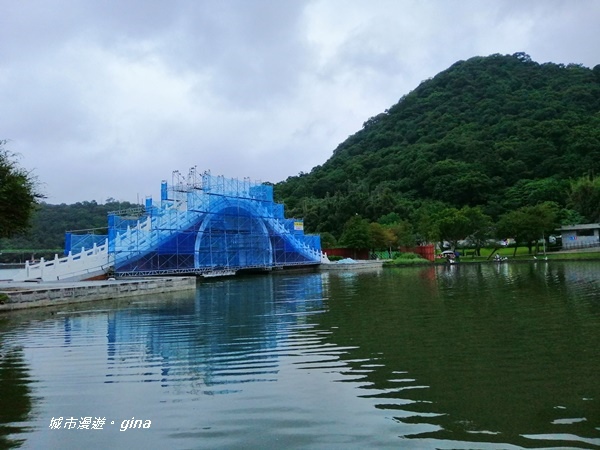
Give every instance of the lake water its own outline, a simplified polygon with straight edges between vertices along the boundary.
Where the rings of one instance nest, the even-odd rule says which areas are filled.
[[[349,272],[258,275],[199,282],[196,291],[56,309],[31,310],[0,315],[0,448],[55,449],[303,449],[392,448],[423,449],[600,448],[600,263],[588,262],[538,262],[529,264],[462,265]]]

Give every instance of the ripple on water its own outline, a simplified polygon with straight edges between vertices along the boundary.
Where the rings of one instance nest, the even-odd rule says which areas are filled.
[[[230,448],[264,448],[274,443],[280,448],[453,448],[600,447],[597,374],[600,369],[600,313],[597,302],[597,271],[540,263],[535,265],[502,265],[381,271],[379,275],[322,275],[242,278],[202,286],[194,298],[134,302],[126,307],[71,311],[4,322],[0,339],[0,370],[13,370],[12,382],[20,400],[9,400],[14,408],[24,404],[23,414],[0,419],[0,427],[15,426],[31,448],[88,447],[181,447]],[[48,434],[48,419],[57,416],[105,416],[116,423],[131,416],[152,418],[152,429],[144,434],[109,429],[92,443],[89,433]]]

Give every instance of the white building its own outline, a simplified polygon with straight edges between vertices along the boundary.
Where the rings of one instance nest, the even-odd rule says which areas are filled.
[[[570,249],[600,246],[600,223],[593,223],[591,224],[581,224],[561,227],[559,230],[562,236],[562,245],[563,249]]]

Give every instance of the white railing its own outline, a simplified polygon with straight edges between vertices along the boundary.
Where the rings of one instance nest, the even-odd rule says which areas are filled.
[[[104,244],[98,246],[94,244],[93,248],[89,250],[83,250],[75,254],[69,253],[66,257],[60,258],[56,254],[54,259],[46,261],[42,257],[38,263],[32,263],[26,262],[25,267],[15,274],[12,280],[17,281],[37,280],[48,281],[73,280],[80,280],[92,277],[106,273],[111,265],[109,260],[107,239]]]
[[[60,259],[57,254],[53,260],[45,260],[41,258],[39,262],[33,263],[26,262],[25,267],[12,275],[12,281],[40,280],[45,281],[78,280],[89,278],[107,273],[114,264],[109,255],[108,248],[108,240],[103,244],[98,247],[95,243],[92,249],[86,250],[82,248],[80,252],[75,254],[71,252],[66,256]],[[118,233],[115,240],[115,250],[116,258],[126,259],[133,254],[137,256],[150,251],[158,246],[161,241],[175,230],[182,228],[193,220],[194,215],[180,209],[180,205],[176,203],[167,208],[164,214],[140,221],[133,228],[129,227],[124,233]],[[158,233],[152,231],[157,229]]]
[[[138,257],[148,253],[160,245],[166,238],[182,229],[186,228],[191,225],[196,218],[198,214],[180,208],[178,204],[174,204],[159,214],[138,222],[136,226],[132,228],[128,226],[127,230],[123,233],[117,233],[114,244],[116,262],[121,263],[134,255]]]
[[[284,235],[294,243],[297,249],[310,259],[321,261],[323,261],[326,256],[323,252],[316,249],[310,246],[303,241],[295,237],[280,220],[271,214],[261,205],[257,209],[264,219],[269,221],[276,231],[282,235]]]

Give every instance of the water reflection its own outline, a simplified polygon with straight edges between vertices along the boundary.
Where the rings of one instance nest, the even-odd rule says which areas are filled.
[[[329,304],[329,314],[317,317],[320,325],[333,330],[330,339],[338,345],[356,344],[348,358],[377,362],[377,367],[365,373],[362,365],[350,364],[353,372],[362,372],[369,384],[362,389],[375,391],[365,396],[382,400],[376,407],[393,411],[397,421],[417,425],[407,436],[422,442],[445,441],[503,443],[522,446],[600,446],[600,389],[598,381],[600,366],[597,273],[587,265],[545,265],[541,268],[534,265],[455,266],[391,271],[376,284],[362,282],[351,300],[335,301],[335,294]],[[330,294],[346,281],[329,279]]]
[[[6,315],[0,340],[0,402],[0,446],[16,445],[25,438],[24,448],[296,448],[445,448],[600,447],[600,303],[597,265],[534,263],[391,269],[353,272],[243,277],[201,283],[193,295],[184,293],[51,311],[43,310]],[[107,417],[107,429],[95,434],[47,429],[50,417]],[[119,422],[134,417],[152,420],[151,430],[119,432]]]
[[[187,393],[215,395],[236,392],[244,382],[276,381],[278,354],[272,350],[289,336],[291,326],[297,327],[308,322],[309,312],[318,311],[322,304],[321,281],[317,274],[300,277],[251,277],[240,282],[216,281],[200,284],[194,301],[172,304],[142,302],[127,309],[110,312],[107,316],[107,383],[137,381],[139,367],[145,367],[143,382],[159,381],[163,387],[187,383]],[[143,344],[143,357],[138,353]]]
[[[23,342],[23,365],[42,379],[35,386],[39,399],[37,418],[31,418],[26,441],[30,448],[105,448],[117,443],[121,447],[165,448],[174,438],[191,443],[201,435],[209,440],[208,448],[231,447],[232,441],[238,445],[248,441],[235,429],[249,426],[246,419],[234,420],[236,411],[244,410],[255,415],[260,411],[263,396],[267,407],[272,392],[256,387],[283,382],[281,372],[289,370],[289,363],[282,367],[282,360],[310,351],[320,338],[303,334],[303,330],[313,328],[311,316],[323,312],[323,299],[320,274],[308,274],[301,276],[260,276],[201,283],[194,295],[174,294],[154,299],[142,297],[135,301],[111,302],[89,309],[89,305],[72,307],[66,310],[20,312],[11,316],[12,327],[7,334],[6,349]],[[48,430],[50,417],[107,417],[107,429],[101,434],[70,433]],[[119,434],[118,425],[122,419],[134,417],[150,418],[159,423],[143,435]],[[271,404],[261,416],[271,416],[268,427],[279,420],[276,406]],[[11,433],[20,416],[6,416],[0,423]],[[6,397],[13,407],[18,400]],[[212,438],[214,428],[222,429]],[[11,390],[18,385],[10,380]],[[204,405],[199,412],[195,403]]]
[[[4,348],[0,337],[0,448],[17,448],[25,440],[18,435],[27,431],[26,421],[30,416],[32,408],[32,403],[29,372],[24,360],[22,348]]]

